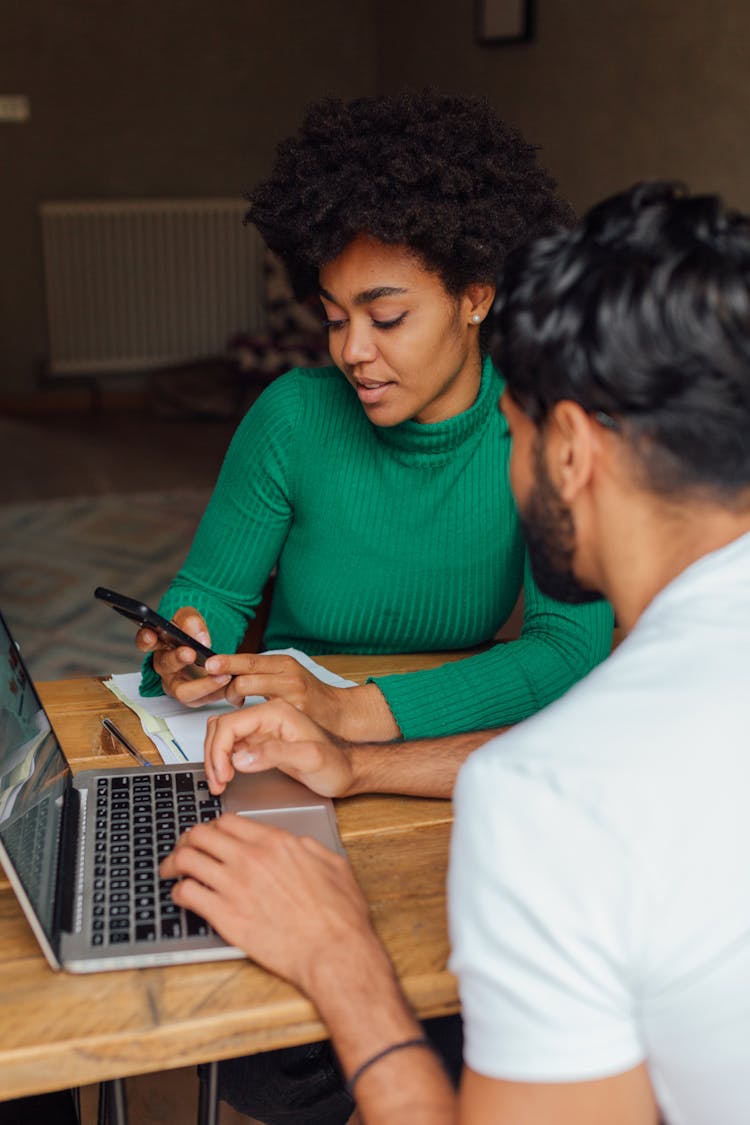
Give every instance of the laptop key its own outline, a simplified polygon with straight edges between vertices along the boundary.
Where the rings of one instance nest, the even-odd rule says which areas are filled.
[[[181,918],[179,916],[163,919],[161,923],[161,934],[162,938],[178,938],[182,936],[182,925]]]
[[[191,911],[185,911],[187,934],[190,936],[207,936],[212,933],[212,929],[207,922],[203,918]]]
[[[136,924],[135,935],[135,941],[156,941],[156,926],[152,923]]]
[[[126,931],[119,931],[114,933],[110,934],[110,944],[125,943],[130,942],[130,933]]]

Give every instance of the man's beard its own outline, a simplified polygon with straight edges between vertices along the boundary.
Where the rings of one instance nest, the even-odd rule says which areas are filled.
[[[575,550],[575,528],[571,510],[562,500],[549,475],[544,458],[543,443],[537,439],[534,449],[534,484],[523,510],[519,512],[522,531],[524,536],[534,579],[541,592],[558,601],[570,604],[583,604],[599,600],[603,597],[599,592],[585,588],[573,574],[573,561]]]

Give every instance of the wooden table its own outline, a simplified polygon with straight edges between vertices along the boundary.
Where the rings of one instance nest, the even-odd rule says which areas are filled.
[[[3,1027],[0,1042],[0,1100],[214,1060],[322,1038],[326,1033],[312,1005],[290,985],[245,960],[78,976],[49,969],[5,879],[0,874],[0,1007]],[[374,923],[393,960],[404,989],[419,1017],[447,1014],[459,1010],[455,980],[445,967],[448,951],[445,910],[445,874],[452,815],[450,801],[363,795],[336,802],[340,833],[360,883],[370,903]],[[101,717],[108,713],[155,765],[160,759],[135,716],[94,678],[41,684],[39,690],[73,771],[106,765],[132,765],[132,759],[116,751],[100,724]],[[360,681],[372,674],[436,666],[457,654],[400,657],[331,657],[320,660],[336,672]]]

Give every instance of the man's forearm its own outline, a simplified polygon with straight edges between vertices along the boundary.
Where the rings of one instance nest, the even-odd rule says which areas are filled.
[[[346,795],[374,792],[440,798],[451,798],[459,768],[472,751],[508,728],[499,728],[494,730],[477,731],[435,739],[428,739],[405,742],[381,742],[354,744],[347,747],[354,779]]]
[[[457,1111],[456,1095],[440,1061],[431,1048],[415,1044],[392,1052],[387,1048],[423,1037],[424,1031],[413,1015],[401,991],[386,953],[373,935],[371,940],[352,948],[319,969],[307,990],[328,1028],[345,1076],[348,1080],[366,1063],[381,1052],[388,1052],[363,1070],[353,1092],[366,1125],[454,1125]]]

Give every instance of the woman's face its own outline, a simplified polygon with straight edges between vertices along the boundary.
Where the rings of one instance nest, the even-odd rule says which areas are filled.
[[[477,397],[481,376],[479,327],[490,308],[494,295],[493,286],[474,284],[458,297],[449,296],[437,274],[427,270],[407,248],[387,245],[365,236],[357,236],[338,257],[320,269],[320,294],[328,321],[330,354],[357,394],[367,416],[377,426],[393,426],[410,418],[428,424],[451,418],[469,408]]]

